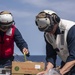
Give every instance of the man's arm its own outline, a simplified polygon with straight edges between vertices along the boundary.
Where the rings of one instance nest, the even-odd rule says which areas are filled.
[[[48,62],[47,61],[46,71],[47,71],[53,68],[54,66],[52,63]]]
[[[75,26],[73,26],[69,31],[67,37],[67,42],[69,53],[69,55],[66,61],[66,64],[62,67],[64,68],[60,69],[61,74],[64,74],[71,70],[71,69],[75,64],[75,33],[74,35],[75,31]]]
[[[52,45],[49,44],[46,39],[45,39],[45,42],[46,42],[46,61],[47,61],[47,65],[46,65],[46,68],[45,71],[40,72],[37,75],[42,75],[48,72],[50,69],[52,69],[53,67],[55,67],[56,64],[56,56],[57,55],[55,50],[54,51]],[[45,38],[45,37],[44,37]]]
[[[29,56],[28,45],[26,42],[23,38],[21,34],[17,28],[15,29],[14,40],[18,48],[19,48],[22,53],[26,52],[27,56]],[[27,51],[28,51],[28,52]],[[28,53],[28,54],[27,53]]]
[[[71,69],[75,64],[75,60],[68,62],[63,66],[64,67],[60,69],[60,73],[63,75],[69,71],[71,70]]]

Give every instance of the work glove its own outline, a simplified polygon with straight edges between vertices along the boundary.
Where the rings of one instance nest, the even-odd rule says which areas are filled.
[[[56,41],[54,35],[49,33],[46,33],[45,35],[46,39],[48,42],[49,43],[53,46],[53,49],[56,49],[57,48],[56,43]]]

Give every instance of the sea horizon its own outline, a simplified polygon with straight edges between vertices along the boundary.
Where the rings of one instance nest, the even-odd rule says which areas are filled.
[[[42,62],[46,63],[46,56],[44,55],[30,55],[28,58],[27,56],[25,57],[22,55],[14,55],[15,59],[13,60],[16,61],[25,62],[25,60],[35,62]],[[60,66],[61,60],[57,55],[56,66]]]

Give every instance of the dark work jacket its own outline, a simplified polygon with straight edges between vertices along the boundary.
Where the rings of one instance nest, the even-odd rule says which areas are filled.
[[[13,29],[9,32],[9,34],[10,35],[6,35],[6,32],[4,32],[0,31],[0,52],[3,58],[6,58],[7,56],[7,58],[13,55],[14,49],[14,40],[16,44],[21,51],[22,53],[22,50],[24,47],[28,49],[28,45],[27,44],[22,37],[22,36],[18,29],[13,25],[11,28]],[[10,34],[11,31],[13,33]],[[1,60],[1,55],[0,58]],[[9,55],[9,53],[10,53],[10,54]]]

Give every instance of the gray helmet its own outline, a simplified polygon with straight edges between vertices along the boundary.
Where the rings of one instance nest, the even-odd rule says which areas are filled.
[[[44,31],[48,32],[52,30],[54,25],[60,22],[60,18],[58,17],[54,11],[48,10],[43,10],[43,11],[39,13],[36,17],[36,18],[35,22],[38,27],[38,28],[40,31]]]

